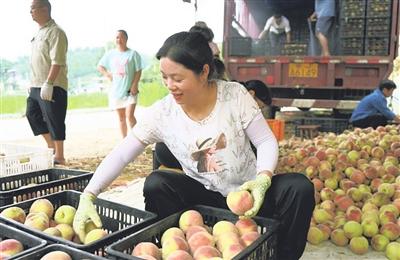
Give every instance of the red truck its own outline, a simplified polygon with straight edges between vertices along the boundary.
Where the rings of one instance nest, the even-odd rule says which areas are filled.
[[[330,37],[331,56],[321,56],[316,49],[320,44],[313,34],[313,24],[307,19],[314,12],[314,0],[224,0],[224,33],[223,38],[224,60],[230,79],[241,81],[256,79],[261,80],[267,84],[271,91],[274,107],[297,107],[303,110],[307,110],[311,108],[330,108],[337,112],[354,109],[360,99],[372,91],[381,80],[389,76],[393,67],[393,60],[397,57],[400,21],[399,23],[399,0],[335,0],[336,6],[335,27]],[[278,12],[289,19],[291,28],[291,43],[283,45],[279,55],[271,56],[269,52],[268,39],[262,41],[258,38],[260,33],[263,29],[266,21],[274,12]]]

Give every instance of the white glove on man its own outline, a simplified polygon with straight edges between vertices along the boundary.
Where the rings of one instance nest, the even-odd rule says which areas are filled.
[[[41,96],[42,100],[48,101],[52,101],[53,87],[53,85],[47,82],[46,82],[42,85],[40,93],[40,98]]]

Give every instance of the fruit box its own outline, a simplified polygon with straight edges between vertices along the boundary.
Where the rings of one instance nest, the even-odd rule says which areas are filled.
[[[52,168],[54,167],[53,156],[53,149],[38,147],[26,146],[13,144],[1,143],[0,146],[0,177],[31,172],[41,170]]]
[[[104,259],[104,258],[84,251],[80,250],[61,244],[52,244],[34,251],[19,258],[17,259],[20,260],[37,260],[39,259],[48,253],[54,251],[62,251],[70,255],[72,259],[77,260],[85,259],[90,260],[97,260]]]
[[[7,259],[14,259],[34,251],[43,247],[46,245],[46,241],[44,239],[38,238],[32,235],[9,226],[5,224],[0,222],[0,241],[7,239],[15,239],[22,243],[24,250],[21,252]]]
[[[56,169],[47,169],[49,170],[36,171],[36,172],[14,175],[0,178],[0,207],[7,205],[42,196],[65,190],[71,190],[82,191],[87,185],[93,174],[92,172],[78,170]]]
[[[15,221],[0,216],[0,220],[17,227],[20,229],[42,238],[51,243],[60,243],[85,251],[101,255],[105,255],[105,248],[117,240],[122,238],[139,230],[152,223],[157,216],[153,213],[141,210],[106,200],[98,198],[94,203],[98,213],[102,221],[103,228],[110,234],[103,238],[86,245],[80,244],[58,237],[49,235],[41,231],[34,229]],[[40,197],[48,199],[54,206],[54,210],[63,205],[70,205],[77,209],[81,192],[71,191],[63,191],[60,192]],[[21,208],[28,214],[31,205],[37,199],[32,199],[0,208],[0,212],[5,209],[12,206],[16,206]]]
[[[203,217],[204,223],[209,226],[212,226],[219,221],[224,220],[235,222],[238,220],[238,216],[235,215],[230,211],[223,209],[200,205],[196,205],[185,210],[169,216],[149,226],[114,243],[106,249],[109,259],[130,259],[137,260],[141,259],[131,255],[132,252],[135,245],[141,242],[154,242],[159,248],[161,247],[160,242],[162,234],[168,229],[172,227],[179,227],[179,218],[183,212],[190,209],[197,210]],[[261,236],[238,255],[232,259],[234,260],[255,259],[259,260],[270,259],[276,259],[277,230],[278,222],[274,220],[260,217],[256,217],[252,219],[258,224]]]

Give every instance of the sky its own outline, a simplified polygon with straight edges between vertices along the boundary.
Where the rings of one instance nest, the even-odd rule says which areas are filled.
[[[155,54],[166,38],[176,32],[187,30],[198,20],[205,21],[215,34],[214,42],[222,42],[223,26],[223,6],[224,0],[198,0],[198,9],[195,13],[194,0],[189,3],[178,0],[50,0],[52,7],[52,17],[64,30],[67,35],[70,49],[89,47],[101,47],[110,41],[114,41],[116,29],[125,29],[129,36],[128,47],[150,55]],[[0,57],[14,61],[18,56],[30,55],[30,41],[38,30],[38,25],[32,19],[30,13],[31,0],[0,0]]]

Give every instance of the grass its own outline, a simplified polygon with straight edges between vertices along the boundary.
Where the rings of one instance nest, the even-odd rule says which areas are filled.
[[[81,109],[100,108],[104,108],[108,106],[108,100],[107,93],[101,92],[103,93],[91,93],[75,95],[68,95],[68,110]],[[158,83],[146,83],[140,85],[139,92],[139,96],[138,105],[148,107],[156,101],[167,95],[168,91],[165,87]],[[0,95],[0,114],[24,114],[26,107],[26,95]]]

